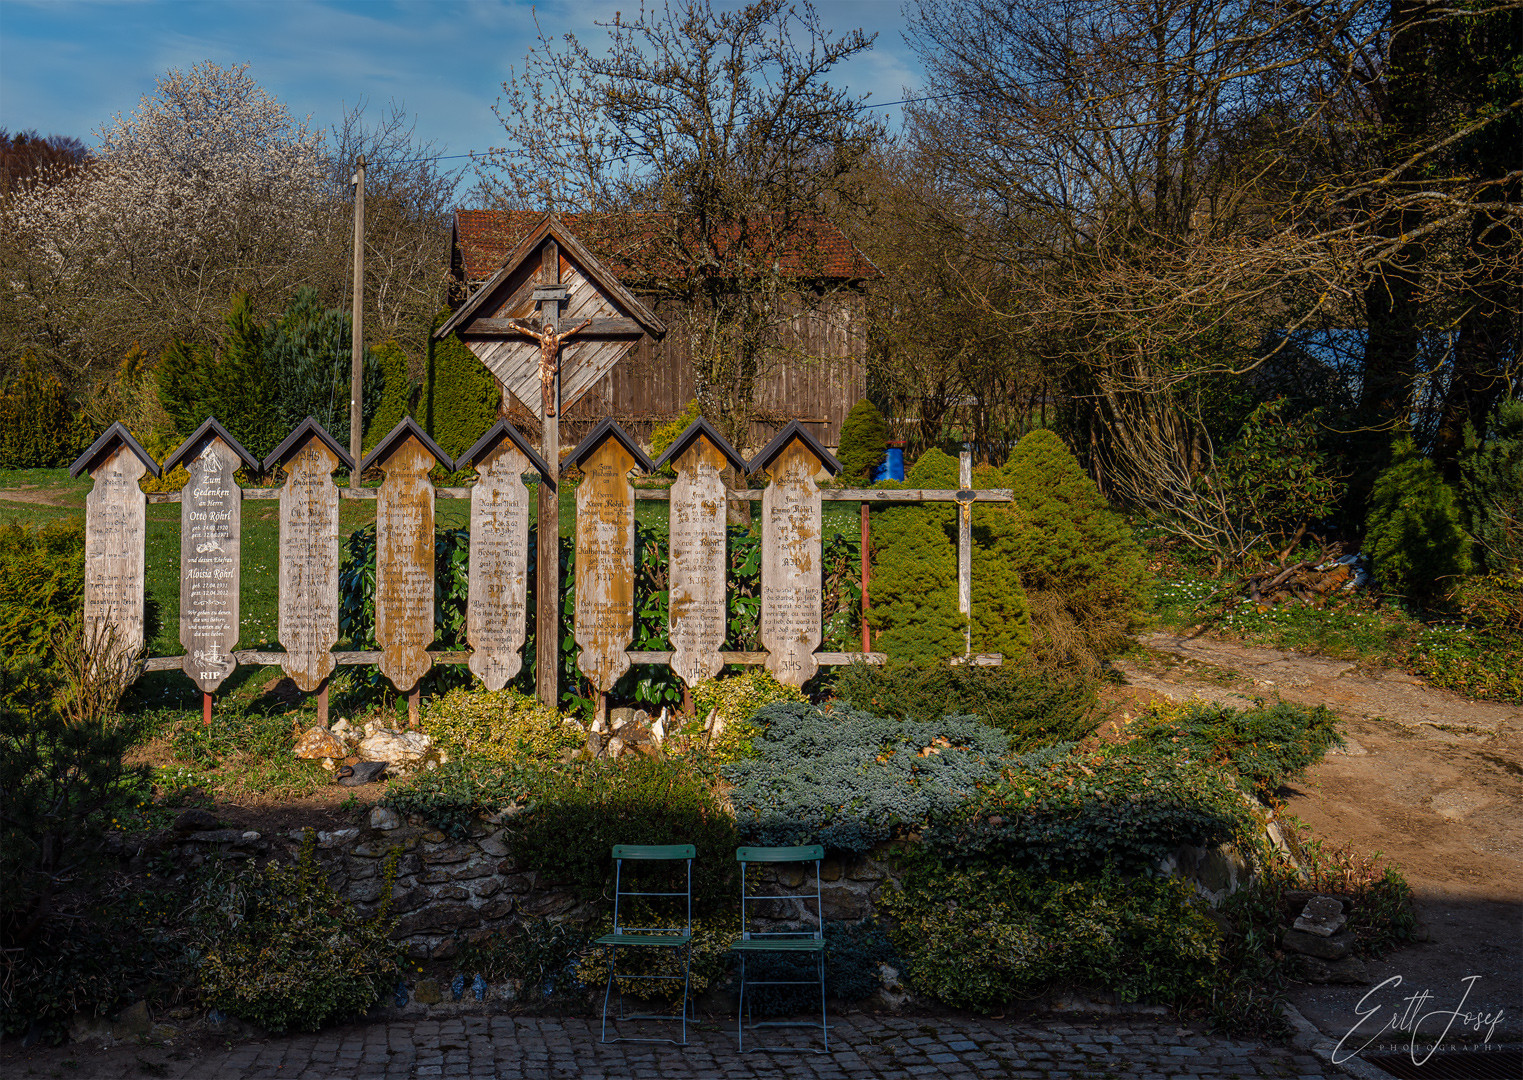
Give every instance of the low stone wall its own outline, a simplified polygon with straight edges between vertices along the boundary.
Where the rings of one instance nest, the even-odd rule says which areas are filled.
[[[506,928],[522,920],[542,918],[588,923],[600,913],[566,886],[517,865],[505,840],[501,820],[475,821],[465,839],[452,839],[418,821],[406,821],[390,809],[373,808],[365,826],[316,833],[316,855],[334,888],[364,911],[375,911],[383,888],[383,862],[393,849],[401,851],[391,908],[398,921],[395,933],[414,960],[445,960],[455,954],[458,940]],[[132,851],[121,845],[118,852],[131,865],[146,868],[152,859],[168,852],[177,864],[191,869],[209,858],[295,859],[303,838],[300,831],[267,835],[228,828],[141,837]],[[820,886],[824,918],[834,921],[856,921],[873,916],[878,898],[893,876],[894,853],[905,843],[897,840],[866,855],[829,857],[822,863]],[[1190,880],[1213,905],[1248,882],[1249,865],[1236,848],[1225,844],[1211,848],[1182,847],[1160,865],[1160,871]],[[802,887],[808,876],[801,866],[760,866],[758,883],[792,891]],[[791,912],[776,904],[762,915],[781,920],[803,917],[801,902]]]

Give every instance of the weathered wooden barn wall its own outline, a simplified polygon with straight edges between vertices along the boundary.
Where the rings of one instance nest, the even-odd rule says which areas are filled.
[[[844,291],[813,299],[806,310],[794,316],[782,331],[785,354],[776,358],[758,383],[758,419],[741,451],[749,455],[762,447],[791,419],[798,419],[822,445],[835,449],[846,414],[866,394],[864,300],[856,291]],[[579,441],[601,417],[610,416],[648,447],[652,429],[675,418],[697,394],[687,341],[681,329],[682,305],[666,302],[654,305],[657,315],[673,329],[660,342],[645,338],[562,417],[563,442]]]

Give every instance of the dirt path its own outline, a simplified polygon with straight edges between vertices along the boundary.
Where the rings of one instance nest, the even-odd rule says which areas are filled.
[[[1139,703],[1152,696],[1242,704],[1262,699],[1326,705],[1339,714],[1348,743],[1282,792],[1288,810],[1320,836],[1366,853],[1382,852],[1400,868],[1413,889],[1424,933],[1430,938],[1369,965],[1371,986],[1299,988],[1291,998],[1313,1023],[1337,1040],[1361,1019],[1355,1008],[1384,1007],[1386,1019],[1413,993],[1432,992],[1424,1011],[1455,1009],[1463,998],[1465,1012],[1503,1013],[1491,1039],[1523,1040],[1523,708],[1466,699],[1396,671],[1363,671],[1352,663],[1213,640],[1157,633],[1144,641],[1149,653],[1117,666],[1127,681],[1121,692]],[[1402,983],[1379,989],[1374,986],[1396,975]],[[1466,977],[1477,976],[1466,997]],[[1445,1042],[1456,1041],[1458,1024]]]

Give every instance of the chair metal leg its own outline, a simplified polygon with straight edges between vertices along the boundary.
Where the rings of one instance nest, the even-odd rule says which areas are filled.
[[[825,959],[823,951],[819,954],[819,968],[822,1008],[822,1036],[825,1052],[829,1052],[828,1039],[828,1023],[826,1009]]]
[[[605,998],[603,1006],[601,1036],[600,1041],[604,1043],[608,1042],[606,1031],[608,1015],[608,1006],[615,979],[616,967],[617,946],[610,946],[610,961],[608,981],[605,990]],[[622,993],[621,995],[621,1010],[622,1008]]]

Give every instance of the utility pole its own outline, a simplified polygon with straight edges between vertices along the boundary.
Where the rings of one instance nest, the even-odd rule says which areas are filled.
[[[352,333],[350,426],[350,454],[355,464],[350,474],[350,487],[357,490],[361,482],[359,464],[362,459],[362,392],[364,341],[363,337],[364,251],[364,205],[366,160],[361,153],[351,182],[355,185]]]

